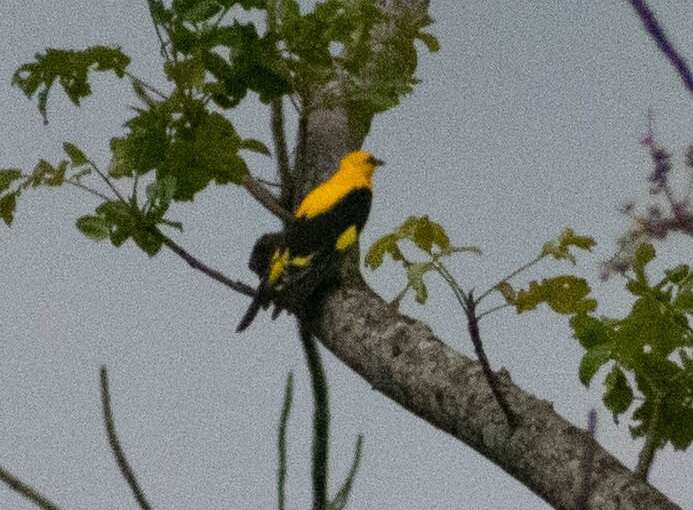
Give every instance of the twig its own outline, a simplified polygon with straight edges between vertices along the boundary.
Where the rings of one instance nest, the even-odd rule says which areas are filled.
[[[145,81],[126,70],[124,74],[134,81],[141,85],[143,87],[149,90],[158,96],[165,100],[169,98],[165,94],[155,87],[146,82]]]
[[[470,294],[466,304],[465,311],[467,316],[468,330],[478,359],[482,367],[482,371],[491,390],[498,404],[505,416],[509,426],[513,429],[518,425],[518,420],[515,414],[513,413],[500,389],[495,373],[491,370],[489,362],[484,350],[480,335],[478,320],[475,309],[476,303]]]
[[[164,245],[184,260],[193,268],[202,272],[211,278],[242,294],[251,297],[255,295],[255,289],[243,282],[232,280],[220,272],[211,268],[196,258],[172,240],[166,236],[157,229],[151,231],[160,237]]]
[[[172,60],[167,50],[166,45],[159,29],[159,26],[154,16],[153,9],[153,0],[147,0],[150,16],[158,39],[160,43],[160,54],[168,61]]]
[[[284,124],[283,104],[281,98],[274,98],[271,103],[271,124],[277,160],[278,170],[278,175],[280,179],[281,187],[280,204],[285,208],[290,209],[293,197],[293,178],[290,166]]]
[[[128,204],[128,203],[123,196],[113,184],[109,178],[101,171],[93,161],[87,159],[87,162],[96,172],[107,185],[113,192],[118,199],[122,202]]]
[[[497,284],[483,292],[476,300],[475,303],[477,304],[492,292],[497,289],[498,285],[508,281],[518,274],[524,271],[539,262],[545,255],[539,255],[532,260],[515,270],[510,273],[501,279]]]
[[[497,379],[494,373],[490,368],[490,364],[484,350],[480,335],[479,326],[479,317],[476,313],[476,309],[479,299],[474,300],[472,291],[467,295],[454,279],[443,263],[439,261],[435,264],[439,273],[446,281],[452,290],[458,302],[464,311],[467,319],[468,330],[478,359],[482,367],[482,371],[487,382],[498,404],[505,416],[509,426],[513,429],[519,424],[516,415],[511,410],[508,404],[500,390]]]
[[[286,498],[285,489],[287,473],[287,458],[286,435],[287,426],[292,404],[293,392],[293,373],[289,372],[286,383],[284,399],[280,420],[278,443],[279,458],[278,481],[278,506],[279,510],[285,510],[286,506],[285,500]]]
[[[109,391],[107,369],[103,365],[100,370],[101,395],[104,421],[111,449],[113,452],[122,475],[128,484],[139,506],[143,510],[151,510],[151,507],[137,481],[133,471],[126,458],[116,433]]]
[[[582,469],[583,477],[580,490],[576,502],[576,510],[588,510],[588,502],[591,492],[591,482],[594,465],[594,459],[596,447],[595,437],[597,421],[597,414],[595,409],[591,409],[588,415],[588,425],[587,430],[590,437],[586,444],[585,454],[583,458]]]
[[[487,310],[477,315],[477,319],[479,320],[485,316],[505,308],[513,306],[512,304],[508,303],[503,303],[505,304],[498,305]]]
[[[77,181],[70,179],[66,179],[65,182],[69,184],[79,188],[85,191],[106,201],[110,201],[112,198],[96,190]]]
[[[654,402],[654,409],[650,421],[644,445],[638,456],[638,463],[635,471],[636,475],[644,481],[647,481],[650,469],[654,460],[656,451],[660,443],[658,436],[658,431],[662,405],[661,398],[656,398]]]
[[[315,339],[306,325],[300,320],[299,325],[300,334],[311,378],[314,402],[312,478],[313,484],[313,510],[326,510],[327,506],[328,458],[329,434],[329,422],[330,418],[327,385],[318,347]]]
[[[274,182],[261,178],[255,177],[255,180],[260,183],[264,185],[272,187],[281,188],[281,184],[279,183]]]
[[[280,219],[287,223],[293,221],[293,216],[285,209],[281,206],[274,195],[265,188],[251,176],[247,174],[242,183],[243,187],[262,205]]]
[[[1,467],[0,468],[0,480],[7,484],[12,489],[26,498],[43,510],[59,510],[59,507],[37,492],[35,489],[19,480],[13,475]]]
[[[637,13],[644,25],[646,30],[654,40],[659,48],[669,60],[674,67],[688,89],[693,94],[693,74],[685,61],[669,41],[657,19],[644,0],[629,0],[631,4]]]

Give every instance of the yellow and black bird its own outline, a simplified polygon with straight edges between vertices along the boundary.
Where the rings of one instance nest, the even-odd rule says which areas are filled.
[[[238,333],[248,327],[261,307],[266,307],[273,301],[282,308],[282,304],[291,303],[293,308],[299,306],[324,284],[334,279],[343,255],[356,241],[368,218],[372,196],[372,177],[376,167],[382,165],[382,161],[365,151],[355,151],[348,154],[342,159],[336,172],[327,180],[308,193],[294,212],[294,218],[282,236],[274,235],[268,246],[258,242],[251,258],[251,268],[262,277],[256,294],[237,328]]]

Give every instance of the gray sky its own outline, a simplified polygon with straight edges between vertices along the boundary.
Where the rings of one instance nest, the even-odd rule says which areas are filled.
[[[294,410],[289,427],[289,508],[307,508],[310,495],[309,465],[311,398],[301,349],[291,320],[260,318],[244,336],[232,332],[248,301],[192,270],[165,250],[152,260],[129,244],[119,250],[84,239],[74,227],[74,220],[98,204],[68,189],[35,191],[22,197],[12,230],[0,225],[0,463],[66,508],[135,508],[134,502],[114,463],[102,428],[98,384],[98,366],[109,366],[117,427],[128,456],[155,508],[275,508],[276,428],[287,371],[296,374]],[[432,0],[431,11],[443,50],[433,56],[422,52],[418,74],[423,83],[396,109],[376,118],[365,146],[389,163],[376,179],[376,196],[362,245],[366,246],[412,214],[428,214],[445,226],[455,242],[481,246],[484,256],[460,258],[452,267],[464,286],[483,289],[530,258],[566,225],[593,236],[599,243],[593,254],[580,257],[578,266],[547,264],[529,277],[575,271],[591,280],[603,314],[618,316],[630,307],[621,279],[598,282],[598,265],[614,251],[615,239],[628,225],[615,209],[627,199],[645,197],[648,158],[638,143],[645,130],[647,107],[655,111],[658,137],[681,162],[692,133],[693,101],[625,2],[489,1]],[[8,84],[13,70],[47,47],[78,48],[96,44],[120,45],[133,59],[130,71],[166,89],[144,1],[35,1],[2,0],[0,7],[0,104],[0,167],[32,168],[38,159],[60,160],[63,140],[77,144],[102,166],[109,161],[108,139],[119,135],[133,100],[129,85],[110,76],[93,79],[94,96],[75,109],[61,92],[54,91],[49,102],[50,125],[44,127],[35,106]],[[349,508],[451,509],[455,508],[544,509],[547,505],[476,453],[385,399],[323,350],[331,392],[333,441],[331,481],[337,488],[348,469],[357,433],[365,434],[364,458]],[[524,317],[507,311],[484,320],[482,333],[493,367],[506,366],[520,386],[553,403],[558,412],[581,427],[592,405],[599,410],[598,440],[629,467],[634,465],[641,443],[630,441],[626,419],[617,427],[600,403],[602,371],[588,391],[578,383],[577,370],[582,351],[563,318],[544,310]],[[175,238],[210,265],[251,283],[245,260],[256,236],[278,224],[239,188],[214,188],[198,196],[193,204],[174,205],[170,217],[184,222],[185,233]],[[464,353],[473,354],[461,316],[448,290],[430,277],[430,302],[424,307],[406,300],[402,310],[429,323],[440,337]],[[691,455],[665,450],[654,465],[650,481],[685,509],[693,507]],[[686,1],[650,2],[678,48],[693,62],[692,4]],[[267,110],[252,97],[230,115],[241,134],[270,142]],[[657,268],[690,261],[691,240],[678,237],[658,246]],[[402,287],[404,275],[392,265],[365,277],[388,300]],[[34,508],[8,489],[0,486],[0,508]],[[268,158],[247,158],[254,172],[271,178],[274,166]]]

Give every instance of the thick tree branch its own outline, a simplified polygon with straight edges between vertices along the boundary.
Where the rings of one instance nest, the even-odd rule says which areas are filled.
[[[501,369],[498,379],[504,395],[519,418],[519,424],[514,430],[509,427],[504,416],[486,382],[480,364],[456,352],[436,337],[426,325],[400,314],[359,281],[348,287],[342,286],[325,300],[321,317],[311,326],[324,345],[376,389],[408,410],[471,447],[507,472],[556,509],[576,510],[583,483],[585,457],[593,456],[592,485],[585,509],[673,510],[679,508],[654,488],[643,481],[595,442],[587,432],[576,427],[557,414],[550,403],[537,398],[513,384],[508,373]]]
[[[671,44],[655,16],[644,0],[628,0],[633,7],[643,23],[645,28],[662,52],[669,60],[676,70],[679,75],[690,92],[693,93],[693,74],[688,65],[684,59]]]

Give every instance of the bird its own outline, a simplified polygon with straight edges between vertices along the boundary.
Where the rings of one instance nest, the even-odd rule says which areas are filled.
[[[273,318],[284,308],[294,309],[301,308],[322,287],[335,281],[342,257],[356,242],[367,221],[372,201],[372,178],[376,168],[385,163],[369,152],[358,150],[344,155],[332,176],[309,192],[294,211],[293,219],[282,234],[267,234],[257,242],[251,256],[250,266],[260,277],[260,282],[252,301],[237,327],[236,332],[244,331],[253,321],[260,308],[266,308],[273,301],[277,307]]]

